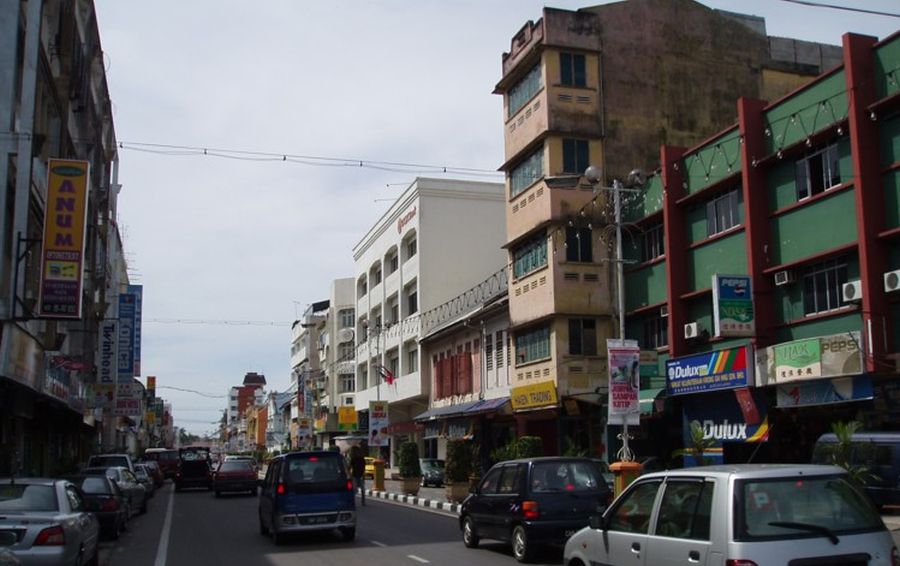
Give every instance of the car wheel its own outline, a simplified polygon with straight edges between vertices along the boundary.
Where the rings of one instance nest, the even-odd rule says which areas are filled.
[[[529,544],[526,532],[524,526],[518,525],[513,529],[511,539],[512,549],[514,556],[518,562],[523,563],[530,561],[533,555],[533,550],[532,545]]]
[[[277,546],[281,546],[284,542],[284,535],[277,532],[276,526],[276,522],[274,516],[272,517],[270,528],[270,532],[273,542]]]
[[[463,524],[463,539],[464,545],[468,548],[476,548],[479,544],[480,539],[476,533],[474,520],[470,517],[465,517]]]
[[[354,541],[356,534],[356,527],[348,527],[340,529],[344,538],[349,541]]]

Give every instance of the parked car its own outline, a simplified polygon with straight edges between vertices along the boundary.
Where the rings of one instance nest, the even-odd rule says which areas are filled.
[[[165,477],[161,469],[156,461],[150,460],[140,461],[140,463],[146,466],[154,482],[154,487],[157,489],[163,486],[165,479]]]
[[[146,493],[146,489],[137,479],[135,475],[126,468],[118,466],[111,467],[85,468],[81,473],[85,475],[105,475],[114,481],[125,496],[128,502],[131,516],[139,512],[143,514],[147,512],[148,508],[148,498]]]
[[[422,458],[420,461],[420,467],[422,474],[422,478],[421,482],[423,487],[431,486],[440,487],[444,485],[444,476],[445,464],[444,460],[428,458]]]
[[[83,493],[77,486],[67,480],[39,478],[18,478],[0,478],[0,532],[5,534],[4,549],[15,556],[16,563],[29,564],[60,564],[80,566],[97,563],[100,526],[97,518],[86,509]]]
[[[178,450],[167,448],[147,448],[144,453],[144,459],[157,462],[165,478],[174,478],[178,466],[179,458]]]
[[[86,467],[92,467],[90,468],[120,466],[126,468],[133,473],[134,471],[134,462],[129,454],[119,453],[115,454],[102,454],[89,457]]]
[[[134,474],[138,482],[145,487],[146,493],[148,498],[154,497],[155,493],[155,482],[151,475],[149,469],[144,465],[139,463],[135,465],[135,470]]]
[[[892,538],[871,502],[849,481],[846,471],[835,466],[746,464],[699,467],[657,472],[640,476],[613,503],[605,513],[591,518],[591,524],[570,538],[564,549],[565,566],[653,564],[657,565],[692,564],[731,564],[745,566],[780,564],[814,564],[818,566],[895,565],[899,559]]]
[[[852,447],[849,464],[866,467],[869,473],[863,478],[866,492],[878,508],[882,509],[885,505],[900,505],[900,432],[869,432],[861,431],[853,434]],[[829,459],[830,451],[837,443],[837,437],[833,432],[822,435],[817,441],[813,451],[812,462],[818,464],[831,463]]]
[[[543,457],[507,461],[496,464],[486,473],[478,488],[462,502],[459,521],[464,543],[469,548],[477,547],[482,537],[511,542],[514,557],[521,562],[530,561],[537,547],[544,545],[561,545],[575,532],[588,525],[589,517],[604,512],[611,499],[611,492],[596,461],[586,458],[564,457]]]
[[[204,447],[186,447],[179,450],[180,458],[178,468],[174,477],[175,489],[179,491],[186,488],[199,487],[211,490],[213,482],[211,464],[209,458],[209,451]]]
[[[98,519],[102,533],[113,539],[118,539],[121,532],[125,530],[130,514],[129,504],[125,495],[113,480],[104,475],[76,475],[65,478],[82,489],[85,505],[85,509],[93,513]]]
[[[357,518],[355,508],[354,486],[341,453],[328,451],[311,451],[307,452],[293,452],[275,457],[269,463],[259,498],[258,517],[261,534],[271,534],[276,545],[281,544],[288,533],[338,529],[347,540],[355,539]]]
[[[217,498],[224,492],[247,492],[256,495],[259,485],[258,473],[252,463],[244,460],[235,460],[229,461],[227,460],[221,463],[213,475],[213,489]]]

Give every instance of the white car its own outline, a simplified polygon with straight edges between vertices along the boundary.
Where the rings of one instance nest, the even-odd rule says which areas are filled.
[[[657,472],[640,476],[613,503],[602,516],[592,517],[590,526],[575,533],[565,544],[564,566],[612,565],[647,566],[768,566],[792,564],[823,566],[896,566],[900,561],[891,536],[873,505],[849,480],[845,471],[835,466],[746,464],[699,467]]]

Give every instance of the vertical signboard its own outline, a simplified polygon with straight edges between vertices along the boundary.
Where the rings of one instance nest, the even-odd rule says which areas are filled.
[[[45,318],[80,319],[82,312],[82,276],[84,257],[89,171],[89,163],[85,161],[50,159],[48,169],[48,184],[45,210],[40,280],[39,316]]]
[[[609,383],[608,423],[620,425],[640,425],[640,402],[639,398],[640,388],[640,351],[637,341],[608,339],[607,344],[610,376]]]
[[[133,364],[134,370],[133,375],[138,378],[141,374],[141,337],[142,315],[142,293],[143,289],[142,285],[128,285],[128,294],[134,295],[134,332]]]
[[[389,424],[388,409],[388,401],[369,401],[369,437],[368,442],[369,446],[387,446],[389,436],[387,432]]]
[[[130,383],[134,376],[134,337],[135,315],[135,296],[128,293],[121,293],[119,297],[118,320],[118,351],[117,382],[122,383]]]
[[[93,385],[92,408],[112,408],[117,380],[117,366],[118,354],[117,350],[118,334],[118,329],[116,321],[102,321],[100,328],[100,334],[98,343],[97,362],[97,382]]]
[[[713,301],[713,315],[715,336],[736,337],[754,336],[755,331],[755,322],[751,280],[749,276],[743,275],[731,275],[713,274],[712,279]]]
[[[152,401],[155,397],[156,383],[156,376],[147,376],[147,384],[146,386],[148,399]]]
[[[354,431],[358,429],[357,413],[354,407],[350,406],[343,406],[338,408],[338,420],[339,430],[344,431]]]

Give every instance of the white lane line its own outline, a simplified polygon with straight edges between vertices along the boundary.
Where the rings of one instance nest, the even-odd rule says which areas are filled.
[[[154,566],[165,566],[167,557],[174,503],[174,487],[172,487],[169,498],[168,498],[166,515],[164,521],[157,550]]]
[[[426,559],[419,557],[415,555],[408,555],[407,557],[415,561],[425,564],[429,563],[430,561]]]
[[[372,544],[379,547],[387,547],[388,545],[384,543],[377,541],[373,541],[375,540],[369,542]]]

